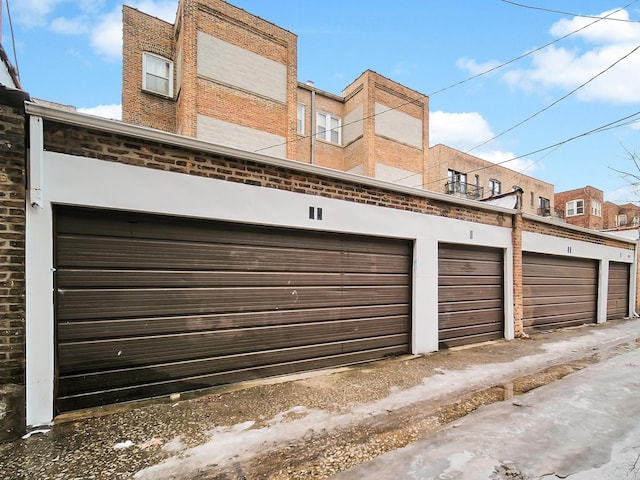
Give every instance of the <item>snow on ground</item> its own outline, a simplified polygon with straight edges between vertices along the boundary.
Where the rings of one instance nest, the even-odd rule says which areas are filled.
[[[180,451],[173,456],[157,465],[139,471],[134,477],[139,480],[178,478],[183,475],[213,464],[221,466],[247,460],[258,453],[263,454],[315,432],[327,431],[357,423],[377,414],[409,406],[420,401],[441,399],[455,393],[460,393],[507,381],[514,376],[531,373],[554,363],[570,361],[595,350],[619,343],[633,335],[640,335],[640,324],[636,322],[626,322],[611,328],[591,331],[586,334],[577,334],[575,339],[547,343],[542,353],[528,356],[509,363],[499,363],[480,365],[457,371],[443,370],[438,374],[424,378],[422,383],[408,389],[391,389],[388,396],[377,401],[354,406],[349,412],[342,414],[299,406],[286,412],[281,412],[269,421],[267,427],[253,428],[253,422],[219,427],[210,432],[210,440],[202,445]],[[295,413],[298,418],[291,421],[284,421],[289,413]],[[175,438],[170,443],[177,445],[180,440]]]

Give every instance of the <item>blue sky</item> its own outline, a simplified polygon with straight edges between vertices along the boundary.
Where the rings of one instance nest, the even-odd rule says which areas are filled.
[[[616,170],[637,172],[629,153],[640,152],[640,114],[640,81],[640,29],[640,0],[532,0],[513,3],[501,0],[435,0],[390,2],[381,0],[326,0],[320,3],[289,0],[231,0],[233,4],[298,35],[298,81],[313,80],[316,87],[337,94],[368,68],[430,97],[430,144],[442,143],[486,159],[554,184],[557,192],[591,185],[604,191],[606,199],[619,203],[640,200],[640,196]],[[119,115],[121,92],[121,1],[108,0],[9,0],[21,85],[34,97],[75,106],[83,111],[115,118]],[[178,0],[132,0],[124,3],[173,23]],[[15,65],[7,8],[3,0],[2,42]],[[599,133],[584,134],[629,116],[633,117]],[[524,57],[472,80],[463,81],[520,56]],[[606,20],[595,22],[594,16],[603,16],[621,8]],[[524,55],[554,41],[546,48]],[[479,146],[504,131],[497,139]]]

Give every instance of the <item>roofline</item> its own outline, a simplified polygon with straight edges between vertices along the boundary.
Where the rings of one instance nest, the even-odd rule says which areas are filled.
[[[146,127],[134,125],[78,112],[62,110],[51,106],[46,106],[27,101],[25,105],[25,114],[39,116],[45,119],[76,126],[91,128],[112,133],[144,139],[236,159],[247,160],[301,172],[324,176],[372,187],[416,196],[424,198],[482,210],[513,215],[518,210],[502,207],[489,205],[481,202],[451,196],[447,194],[424,190],[420,188],[405,186],[356,174],[299,162],[294,160],[284,159],[216,144],[193,138]]]
[[[567,223],[551,217],[544,217],[526,213],[523,212],[523,218],[541,223],[545,223],[550,225],[563,227],[569,230],[598,236],[609,239],[618,240],[631,244],[639,243],[636,240],[626,239],[622,237],[610,234],[603,231],[594,230],[569,224]]]

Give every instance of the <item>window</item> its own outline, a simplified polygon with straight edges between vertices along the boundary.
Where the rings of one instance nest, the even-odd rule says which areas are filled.
[[[448,174],[447,193],[467,193],[467,175],[464,173],[449,169]]]
[[[627,215],[625,214],[620,214],[616,216],[616,226],[620,227],[622,226],[626,226],[627,224]]]
[[[173,62],[154,54],[143,52],[143,82],[142,89],[169,97],[173,97]]]
[[[297,133],[300,134],[304,134],[305,132],[305,115],[306,109],[304,104],[298,102],[297,107]]]
[[[550,200],[544,197],[539,197],[538,206],[538,214],[542,216],[550,216],[551,214],[550,204]]]
[[[573,216],[580,215],[584,214],[584,200],[573,200],[566,203],[566,216]]]
[[[322,112],[317,112],[317,138],[330,142],[338,144],[341,144],[341,119],[330,114]]]
[[[535,197],[534,192],[530,192],[530,207],[533,208],[534,206],[534,199]]]
[[[489,192],[491,196],[498,195],[502,194],[501,193],[501,182],[497,180],[493,179],[489,179]]]
[[[592,200],[591,205],[591,214],[595,216],[601,217],[602,215],[602,206],[600,201],[596,200]]]

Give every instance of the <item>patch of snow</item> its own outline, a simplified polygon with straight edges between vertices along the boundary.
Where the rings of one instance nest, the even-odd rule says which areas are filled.
[[[113,448],[117,450],[130,448],[130,447],[134,446],[134,443],[130,440],[126,440],[125,442],[121,442],[116,444]]]

